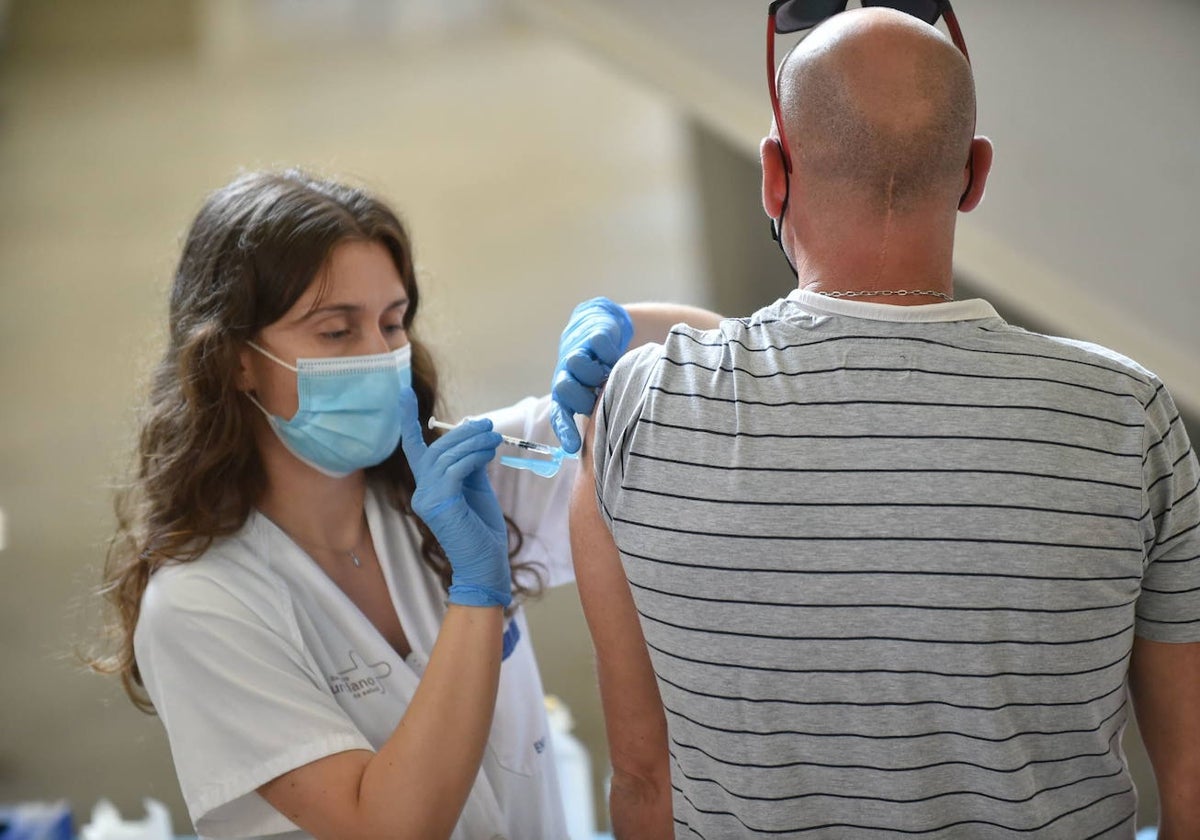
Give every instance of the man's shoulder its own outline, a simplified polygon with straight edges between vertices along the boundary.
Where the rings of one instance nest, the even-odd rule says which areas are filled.
[[[1107,363],[1113,370],[1134,375],[1148,383],[1157,379],[1153,373],[1133,359],[1107,347],[1096,343],[1056,336],[1041,336],[1046,340],[1060,347],[1077,353],[1093,361],[1100,363]]]
[[[676,324],[669,332],[662,346],[662,350],[659,356],[675,360],[683,358],[711,356],[714,352],[720,353],[731,344],[744,344],[749,331],[767,332],[763,327],[777,323],[778,319],[761,320],[766,310],[762,310],[753,316],[742,318],[727,318],[714,328],[700,329],[684,324]]]
[[[717,328],[702,330],[681,323],[673,326],[661,343],[647,343],[628,352],[615,365],[610,376],[610,383],[622,386],[644,384],[653,378],[665,366],[671,370],[695,364],[706,365],[720,359],[724,350],[731,341],[735,341],[741,321],[725,320]]]
[[[611,371],[609,379],[610,387],[614,384],[627,382],[632,380],[643,379],[656,367],[664,356],[666,344],[651,342],[632,349],[623,355],[616,363]],[[671,336],[683,325],[679,325],[672,328],[671,333],[667,338],[667,343],[671,342]]]
[[[1045,354],[1055,359],[1084,363],[1096,369],[1104,370],[1153,390],[1159,386],[1159,379],[1155,374],[1133,359],[1105,346],[1088,341],[1027,331],[1019,328],[1006,325],[1004,332],[1014,344],[1022,344],[1032,352]]]

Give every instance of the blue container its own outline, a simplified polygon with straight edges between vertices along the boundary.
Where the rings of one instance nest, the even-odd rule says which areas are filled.
[[[72,816],[68,805],[64,802],[56,803],[20,803],[12,805],[0,805],[0,840],[71,840],[74,836]]]

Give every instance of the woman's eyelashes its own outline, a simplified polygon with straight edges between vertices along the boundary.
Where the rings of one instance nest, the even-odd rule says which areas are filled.
[[[319,330],[318,335],[322,340],[330,342],[341,342],[358,338],[362,332],[361,327],[356,324],[341,324],[339,325],[326,325]],[[404,336],[405,330],[403,323],[384,323],[379,326],[380,333],[390,341]]]
[[[323,339],[329,341],[340,341],[350,337],[353,331],[348,327],[337,327],[319,332],[319,336]]]

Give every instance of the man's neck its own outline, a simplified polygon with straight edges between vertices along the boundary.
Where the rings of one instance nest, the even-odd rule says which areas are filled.
[[[924,305],[943,299],[935,295],[898,295],[894,292],[930,291],[953,297],[953,230],[905,227],[885,221],[871,225],[847,225],[832,233],[828,230],[811,231],[793,238],[791,245],[797,271],[799,288],[822,294],[854,292],[875,293],[864,297],[873,301],[902,305]]]

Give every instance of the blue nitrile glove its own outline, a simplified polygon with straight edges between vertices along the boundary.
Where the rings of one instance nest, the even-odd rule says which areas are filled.
[[[626,309],[604,297],[595,297],[576,306],[560,339],[557,364],[552,379],[551,425],[564,450],[570,454],[579,451],[581,442],[574,418],[576,414],[591,415],[597,399],[597,392],[607,379],[612,367],[626,350],[633,336],[633,325]]]
[[[500,507],[486,474],[486,467],[502,440],[487,419],[465,421],[427,447],[423,439],[415,393],[407,387],[401,396],[402,422],[401,438],[403,450],[416,480],[416,488],[412,498],[412,509],[427,524],[444,550],[452,569],[452,580],[449,595],[450,603],[479,607],[508,606],[512,601],[507,527]]]

